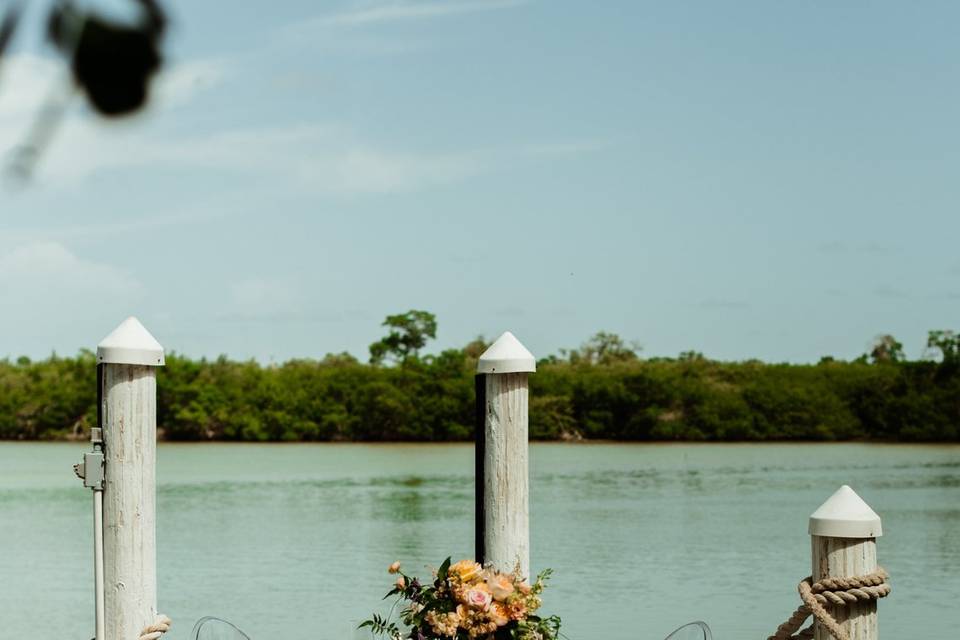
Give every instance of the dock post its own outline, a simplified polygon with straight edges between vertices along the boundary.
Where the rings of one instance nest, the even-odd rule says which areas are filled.
[[[105,640],[136,640],[145,627],[154,623],[157,615],[156,524],[156,367],[164,365],[164,349],[135,317],[124,321],[97,346],[97,358],[100,389],[104,459],[103,518],[103,555],[105,615]]]
[[[479,357],[476,379],[476,547],[476,559],[484,564],[491,564],[499,570],[509,572],[518,567],[524,577],[529,577],[529,491],[528,432],[528,374],[535,371],[535,358],[510,332],[505,332]]]
[[[870,574],[878,570],[876,543],[876,538],[882,535],[881,519],[849,486],[844,485],[810,516],[809,531],[812,541],[812,581],[817,582],[826,578],[850,578]],[[839,606],[827,606],[827,610],[847,633],[851,640],[878,640],[877,599],[872,599]],[[814,624],[814,640],[833,640],[833,636],[817,622]]]

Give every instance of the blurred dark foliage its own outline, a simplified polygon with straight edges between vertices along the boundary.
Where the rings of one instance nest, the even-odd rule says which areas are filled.
[[[132,0],[140,9],[139,18],[129,23],[111,19],[91,10],[81,10],[72,2],[64,0],[54,4],[47,18],[46,32],[48,39],[66,59],[75,86],[84,93],[95,112],[106,117],[126,116],[140,111],[148,102],[150,82],[162,66],[161,43],[167,22],[163,11],[155,0]],[[42,104],[31,122],[26,126],[23,141],[14,146],[5,176],[15,184],[22,184],[29,179],[39,158],[50,143],[66,111],[73,89],[69,87],[51,93]],[[6,52],[19,26],[23,2],[10,5],[0,22],[0,62]]]
[[[132,113],[143,107],[147,100],[149,81],[161,66],[160,43],[166,24],[164,14],[154,0],[135,0],[142,8],[140,19],[134,24],[123,23],[92,12],[83,13],[70,3],[63,3],[54,7],[48,22],[48,37],[69,60],[75,82],[85,93],[93,106],[103,116],[118,116]]]

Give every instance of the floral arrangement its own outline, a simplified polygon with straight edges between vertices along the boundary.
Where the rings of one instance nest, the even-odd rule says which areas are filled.
[[[390,615],[386,618],[376,615],[360,624],[359,628],[369,627],[374,636],[385,636],[392,640],[448,640],[558,640],[561,619],[557,616],[543,617],[535,615],[541,604],[541,594],[552,571],[543,571],[532,584],[525,581],[518,568],[511,573],[502,573],[470,560],[461,560],[453,565],[448,557],[434,573],[432,582],[425,585],[401,572],[399,561],[388,568],[389,573],[397,575],[395,586],[384,597],[398,596]],[[404,632],[392,618],[398,606],[402,606],[399,617],[401,623],[410,631]]]

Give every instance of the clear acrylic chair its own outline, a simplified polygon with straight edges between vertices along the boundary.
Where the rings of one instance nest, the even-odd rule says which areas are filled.
[[[195,625],[191,633],[190,640],[251,640],[247,635],[231,623],[215,617],[208,616],[200,619]]]
[[[189,640],[251,640],[247,635],[230,622],[214,617],[209,616],[200,619],[195,625]],[[706,624],[698,621],[687,624],[674,631],[664,640],[712,640],[712,633]]]
[[[708,626],[703,622],[698,621],[687,624],[681,627],[669,635],[665,640],[712,640],[712,634]]]

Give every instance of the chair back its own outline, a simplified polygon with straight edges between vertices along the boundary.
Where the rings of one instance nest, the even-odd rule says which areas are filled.
[[[248,636],[231,623],[215,617],[207,616],[199,620],[195,625],[191,633],[190,640],[251,640]]]
[[[712,634],[709,628],[705,623],[697,621],[684,625],[669,635],[665,640],[712,640]]]

